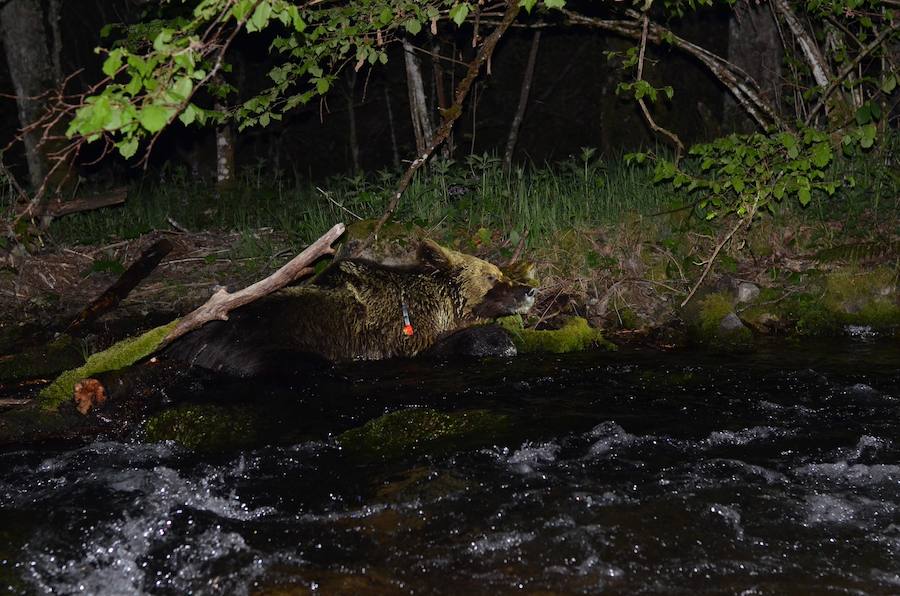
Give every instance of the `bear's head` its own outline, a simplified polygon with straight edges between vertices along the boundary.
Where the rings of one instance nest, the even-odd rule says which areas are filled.
[[[504,273],[499,267],[477,257],[446,248],[430,240],[424,240],[419,251],[420,262],[450,275],[458,288],[462,306],[462,314],[464,318],[490,319],[507,315],[527,313],[534,303],[536,292],[533,271],[530,267],[518,267],[515,278]]]

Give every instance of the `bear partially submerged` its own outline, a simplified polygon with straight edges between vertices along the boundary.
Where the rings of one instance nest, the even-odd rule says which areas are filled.
[[[334,362],[415,356],[444,342],[451,346],[478,344],[468,336],[472,328],[500,316],[527,312],[534,303],[535,288],[524,280],[511,279],[496,266],[479,258],[446,248],[426,239],[419,249],[417,265],[405,267],[387,266],[364,260],[348,259],[335,262],[311,283],[283,289],[233,312],[229,321],[211,323],[183,338],[169,348],[168,355],[187,363],[207,369],[245,376],[266,372],[285,357],[309,354]],[[497,337],[488,331],[486,338]]]

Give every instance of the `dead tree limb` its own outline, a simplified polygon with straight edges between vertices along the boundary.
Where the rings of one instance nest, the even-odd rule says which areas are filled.
[[[648,26],[647,40],[657,45],[668,43],[698,60],[730,91],[741,106],[762,129],[774,125],[782,130],[790,128],[778,114],[774,107],[761,96],[757,82],[743,70],[712,52],[676,35],[670,30],[651,22]],[[633,20],[615,19],[604,19],[585,15],[566,9],[561,10],[569,24],[597,28],[639,41],[642,36],[642,19],[640,14],[632,10],[626,10],[627,16]]]
[[[170,253],[173,247],[172,243],[165,238],[156,242],[143,252],[137,260],[106,290],[79,313],[66,329],[67,333],[72,334],[82,329],[101,316],[115,308],[128,294],[156,268],[164,257]]]
[[[449,136],[455,122],[459,118],[463,111],[462,107],[470,89],[485,62],[489,60],[497,44],[519,12],[519,0],[506,0],[506,9],[503,17],[492,33],[488,36],[480,47],[474,59],[470,62],[465,76],[458,85],[455,92],[453,105],[443,112],[443,121],[427,147],[409,166],[401,178],[386,210],[377,223],[369,239],[374,239],[388,219],[393,215],[403,194],[411,182],[417,170],[428,161],[435,151]]]
[[[647,123],[652,130],[663,135],[671,141],[675,148],[675,161],[677,164],[685,148],[677,134],[656,123],[651,114],[643,98],[639,97],[637,101]],[[642,18],[642,29],[640,41],[639,56],[637,66],[637,73],[636,80],[639,81],[643,80],[643,68],[649,28],[649,14],[645,11]],[[647,7],[649,11],[649,2]]]
[[[92,196],[86,196],[73,200],[65,201],[60,198],[55,199],[47,203],[46,207],[43,213],[44,217],[56,218],[74,213],[98,209],[120,205],[126,202],[127,196],[127,187],[120,187],[98,195]]]
[[[159,348],[166,346],[179,337],[213,320],[227,320],[230,311],[254,301],[283,287],[297,279],[313,272],[311,265],[321,256],[333,254],[332,243],[343,234],[345,227],[343,223],[338,223],[298,255],[271,275],[241,290],[231,293],[224,289],[220,289],[204,304],[181,319],[174,329],[165,337]]]
[[[162,349],[179,337],[213,320],[227,320],[230,311],[254,301],[285,286],[298,278],[313,272],[311,265],[323,255],[333,254],[332,244],[345,230],[344,223],[338,223],[298,255],[271,275],[239,291],[231,293],[221,288],[204,304],[179,320],[168,324],[173,327],[159,342],[155,340],[141,349],[140,353],[129,355],[132,364],[148,357]],[[92,408],[101,406],[120,392],[122,387],[133,387],[125,381],[134,374],[135,382],[146,386],[141,390],[144,394],[154,378],[154,374],[141,370],[124,373],[110,373],[111,368],[95,368],[89,372],[78,370],[76,376],[66,373],[57,379],[51,387],[58,385],[52,393],[72,396],[77,410],[82,414],[87,414]],[[114,357],[114,345],[110,350],[93,355],[86,365],[96,356]],[[158,328],[147,333],[154,333],[165,328]],[[114,386],[109,383],[115,381]]]
[[[523,75],[523,79],[517,109],[511,125],[506,145],[503,164],[504,169],[508,171],[511,167],[513,154],[527,106],[534,73],[541,35],[541,29],[536,29],[533,34],[531,45],[525,71]]]

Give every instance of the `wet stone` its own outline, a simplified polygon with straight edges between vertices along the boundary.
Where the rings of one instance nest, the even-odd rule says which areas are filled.
[[[748,282],[743,282],[738,285],[736,299],[738,303],[745,303],[754,301],[759,297],[760,293],[759,287],[752,283]]]

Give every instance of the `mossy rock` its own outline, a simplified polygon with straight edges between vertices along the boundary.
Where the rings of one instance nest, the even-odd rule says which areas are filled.
[[[250,446],[260,441],[259,422],[257,416],[248,406],[221,406],[206,404],[181,406],[152,416],[144,425],[145,440],[152,442],[171,440],[193,450],[205,452],[214,452],[238,449]]]
[[[52,411],[72,399],[75,384],[82,379],[104,372],[121,369],[131,365],[155,352],[163,340],[178,323],[177,319],[169,324],[152,329],[137,337],[125,339],[102,351],[91,355],[82,366],[64,372],[51,384],[41,391],[39,399],[42,407]]]
[[[898,273],[889,268],[882,267],[869,271],[859,271],[855,268],[850,268],[825,275],[826,292],[823,301],[825,307],[832,311],[844,323],[867,325],[877,328],[886,328],[900,324],[900,303],[897,299],[898,281]]]
[[[488,441],[509,430],[508,417],[483,410],[471,410],[447,413],[425,408],[411,408],[390,413],[368,422],[360,427],[346,431],[338,437],[339,444],[352,453],[370,456],[396,457],[411,453],[431,453],[442,452],[465,445],[479,444]]]
[[[510,333],[519,353],[566,353],[583,351],[593,347],[597,347],[609,350],[616,350],[615,346],[603,337],[601,330],[591,327],[583,317],[569,317],[560,329],[550,330],[536,330],[524,328],[520,315],[507,316],[497,320],[498,324]]]
[[[690,331],[691,338],[697,343],[727,350],[742,350],[747,348],[752,341],[752,332],[739,321],[734,311],[734,304],[732,294],[725,292],[715,292],[696,299],[682,313]],[[730,320],[736,323],[732,326],[725,324]]]
[[[841,318],[827,306],[820,294],[800,293],[791,296],[779,305],[779,310],[792,325],[794,332],[799,335],[808,336],[830,336],[839,334],[842,326]]]

